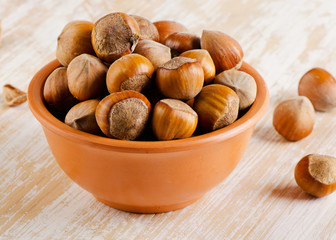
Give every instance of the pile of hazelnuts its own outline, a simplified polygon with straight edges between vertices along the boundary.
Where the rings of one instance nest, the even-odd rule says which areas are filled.
[[[189,32],[185,26],[174,21],[159,21],[154,23],[143,17],[117,12],[104,16],[94,23],[85,21],[74,21],[67,24],[58,38],[56,56],[62,66],[55,69],[46,79],[43,94],[46,105],[52,114],[72,127],[85,132],[125,140],[149,140],[148,135],[160,140],[168,140],[186,138],[196,135],[195,131],[205,133],[222,128],[234,122],[242,113],[246,112],[255,100],[257,88],[254,78],[246,72],[239,70],[243,60],[243,51],[238,42],[231,37],[219,31],[204,30],[201,37]]]

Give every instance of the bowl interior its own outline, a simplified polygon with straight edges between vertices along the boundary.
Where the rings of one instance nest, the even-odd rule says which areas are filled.
[[[165,151],[178,151],[182,149],[187,149],[196,147],[200,145],[218,141],[222,141],[238,134],[256,124],[265,112],[267,108],[269,100],[269,95],[267,85],[259,73],[255,69],[245,62],[242,65],[241,70],[246,72],[253,76],[257,85],[257,95],[254,103],[246,113],[236,121],[230,125],[216,131],[188,138],[175,140],[163,141],[127,141],[107,138],[86,133],[70,127],[57,119],[49,112],[44,103],[43,98],[43,91],[44,83],[49,74],[56,68],[61,65],[56,59],[42,68],[33,78],[28,89],[28,100],[29,106],[33,114],[42,125],[50,130],[74,141],[95,145],[95,147],[113,149],[120,151],[158,152]]]

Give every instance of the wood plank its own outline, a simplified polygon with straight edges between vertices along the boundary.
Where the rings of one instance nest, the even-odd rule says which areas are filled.
[[[55,58],[56,39],[66,22],[77,19],[96,20],[108,12],[119,11],[145,16],[153,21],[168,19],[178,21],[189,27],[190,31],[201,34],[202,29],[222,30],[235,38],[241,43],[245,53],[245,59],[259,71],[267,82],[271,97],[269,110],[257,125],[245,154],[237,167],[230,176],[195,203],[183,209],[163,214],[133,214],[112,209],[95,200],[93,196],[73,183],[58,166],[51,153],[39,124],[30,112],[26,103],[14,108],[7,107],[1,99],[0,106],[0,239],[335,239],[336,233],[336,199],[335,194],[318,200],[305,194],[297,187],[293,177],[294,168],[299,158],[311,152],[336,156],[336,131],[335,110],[328,113],[317,113],[314,131],[310,136],[298,142],[287,142],[276,133],[272,126],[273,108],[281,101],[297,95],[297,87],[300,77],[312,67],[322,67],[336,75],[336,29],[335,0],[269,1],[265,0],[181,1],[115,1],[96,0],[58,2],[49,0],[41,1],[1,1],[0,16],[2,23],[2,40],[0,44],[0,84],[10,83],[25,91],[34,74],[44,65]]]

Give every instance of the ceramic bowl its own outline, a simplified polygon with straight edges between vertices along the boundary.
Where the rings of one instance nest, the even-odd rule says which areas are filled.
[[[33,114],[40,123],[52,152],[61,169],[77,184],[92,194],[98,200],[114,208],[131,212],[146,213],[154,213],[165,212],[182,208],[192,203],[201,197],[208,191],[222,181],[231,173],[243,155],[254,129],[255,125],[265,112],[269,101],[268,89],[263,79],[256,70],[244,62],[241,69],[250,74],[255,78],[257,85],[257,96],[255,102],[247,112],[233,124],[213,132],[185,139],[166,141],[129,141],[112,139],[93,135],[73,129],[57,119],[48,111],[44,103],[42,93],[45,80],[52,71],[60,65],[58,61],[54,60],[42,68],[34,77],[29,85],[28,94],[29,106]]]

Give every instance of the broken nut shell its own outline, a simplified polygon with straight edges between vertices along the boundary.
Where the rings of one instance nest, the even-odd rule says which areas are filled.
[[[3,87],[3,97],[6,104],[10,107],[19,105],[27,101],[27,96],[26,92],[22,91],[19,89],[9,84],[5,84]]]

